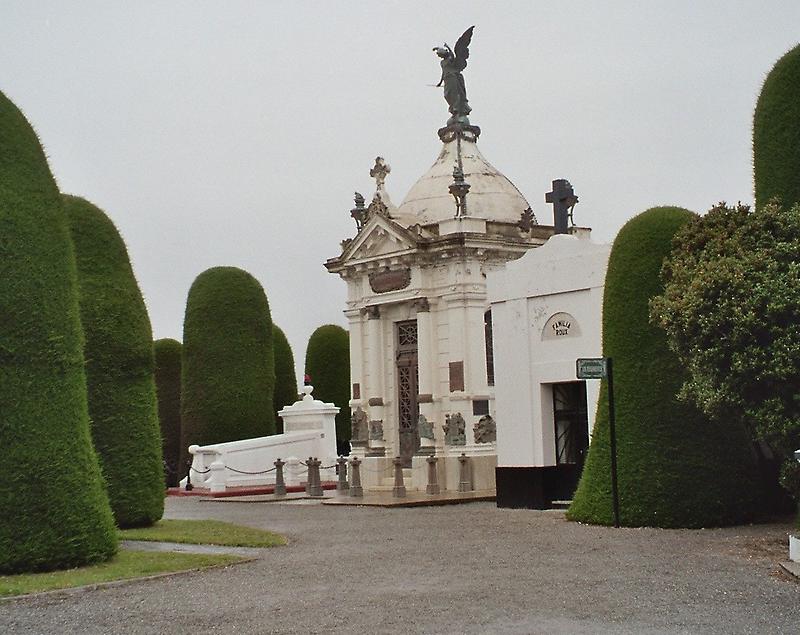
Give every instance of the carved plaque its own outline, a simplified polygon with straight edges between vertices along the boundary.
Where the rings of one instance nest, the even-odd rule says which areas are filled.
[[[449,384],[450,392],[460,391],[464,391],[464,365],[463,361],[449,362]]]
[[[399,290],[408,287],[411,281],[411,270],[408,268],[400,270],[387,270],[371,273],[368,278],[370,286],[373,292],[378,293],[384,293]]]
[[[580,327],[577,321],[570,313],[560,312],[553,315],[547,320],[542,333],[542,340],[555,340],[573,337],[579,337],[581,333]]]

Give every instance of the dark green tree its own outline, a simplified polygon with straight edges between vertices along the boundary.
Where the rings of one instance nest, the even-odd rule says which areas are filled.
[[[683,365],[667,344],[665,331],[649,322],[649,300],[663,291],[659,273],[675,232],[696,216],[689,211],[676,207],[655,207],[633,218],[621,229],[613,245],[608,264],[603,305],[603,355],[613,358],[618,450],[618,464],[621,522],[628,526],[691,527],[716,526],[748,520],[754,507],[754,467],[748,435],[736,422],[711,422],[693,405],[676,398],[687,374]],[[584,471],[567,516],[573,520],[602,524],[613,523],[610,477],[610,459],[607,386],[603,382],[594,431]]]
[[[181,366],[182,344],[176,340],[169,338],[165,338],[154,341],[155,375],[156,389],[158,401],[158,410],[161,432],[165,479],[168,487],[177,487],[180,479],[179,470],[181,432],[180,405]]]
[[[0,574],[74,567],[109,559],[117,549],[115,528],[96,455],[91,443],[84,368],[83,337],[80,323],[74,254],[60,195],[35,133],[15,105],[0,92],[0,324],[0,520]]]
[[[142,296],[131,267],[126,247],[114,224],[103,211],[82,198],[64,195],[64,204],[75,249],[78,275],[80,312],[85,335],[86,374],[92,438],[102,467],[115,520],[120,527],[146,526],[154,523],[163,516],[165,488],[155,385],[151,326]]]
[[[260,283],[249,273],[234,267],[216,267],[201,273],[193,283],[188,296],[184,323],[181,406],[182,412],[182,454],[192,444],[204,445],[264,436],[275,433],[273,398],[275,379],[271,316],[266,295]]]
[[[788,208],[800,201],[800,45],[785,54],[774,66],[766,78],[755,109],[753,129],[753,153],[756,209],[760,209],[776,196]]]
[[[298,399],[298,390],[293,353],[290,345],[284,333],[277,325],[273,324],[273,341],[275,376],[275,385],[273,401],[273,405],[276,412],[276,429],[278,433],[283,433],[283,422],[277,414],[285,406],[293,404]]]
[[[711,417],[747,427],[753,439],[763,440],[786,461],[786,470],[798,468],[791,452],[800,446],[800,247],[800,203],[786,209],[775,203],[769,203],[753,212],[746,206],[730,207],[721,202],[704,216],[695,218],[676,233],[673,250],[662,271],[664,291],[652,301],[652,318],[668,333],[670,346],[688,372],[681,393]],[[794,495],[800,495],[800,488],[794,487]]]
[[[350,410],[349,406],[350,394],[350,368],[349,337],[347,331],[340,326],[328,324],[317,328],[310,337],[307,347],[305,361],[305,374],[309,376],[314,389],[313,394],[315,398],[327,403],[334,403],[340,410],[336,417],[337,449],[338,454],[349,454],[349,441],[351,437]]]

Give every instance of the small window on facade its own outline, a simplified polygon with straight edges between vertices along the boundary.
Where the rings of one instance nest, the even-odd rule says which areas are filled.
[[[494,376],[493,343],[492,320],[491,310],[489,310],[484,313],[484,326],[485,344],[486,362],[487,384],[493,387],[495,383]]]

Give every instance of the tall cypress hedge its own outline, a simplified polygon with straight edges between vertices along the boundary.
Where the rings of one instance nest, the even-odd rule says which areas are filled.
[[[165,479],[168,487],[177,487],[180,479],[179,470],[181,432],[180,405],[181,361],[182,349],[181,343],[171,338],[165,338],[154,341],[155,377],[162,445]]]
[[[305,361],[305,374],[309,376],[314,389],[313,394],[315,398],[327,403],[334,403],[340,410],[336,417],[337,451],[341,455],[349,452],[349,441],[351,437],[351,428],[349,403],[350,397],[350,368],[349,337],[347,331],[339,326],[330,324],[319,327],[312,333],[307,346]]]
[[[181,400],[182,418],[182,454],[190,444],[204,445],[270,435],[275,433],[273,398],[275,379],[271,317],[267,298],[261,284],[249,273],[234,267],[216,267],[201,273],[192,284],[187,301],[184,323]]]
[[[756,209],[761,209],[772,197],[779,197],[787,209],[800,200],[800,45],[788,52],[775,64],[765,80],[755,109],[753,131],[753,153]]]
[[[273,405],[275,410],[276,432],[283,433],[283,420],[276,414],[283,408],[296,402],[298,395],[298,389],[293,352],[284,332],[274,323],[272,327],[273,339],[275,382]]]
[[[708,420],[692,405],[675,398],[685,378],[685,369],[668,347],[665,332],[649,323],[649,299],[663,291],[659,273],[677,229],[692,218],[692,212],[677,207],[659,207],[648,210],[631,220],[620,230],[610,254],[603,301],[603,354],[613,359],[621,523],[628,526],[697,527],[730,524],[749,519],[754,508],[754,466],[749,439],[743,428],[730,422],[716,423]],[[613,523],[611,491],[607,385],[603,382],[594,431],[584,471],[567,516],[573,520],[602,524]]]
[[[155,390],[152,331],[145,305],[129,261],[126,247],[115,226],[103,211],[81,197],[64,196],[64,204],[75,249],[78,274],[80,311],[86,340],[85,349],[88,396],[92,438],[101,463],[115,519],[119,527],[150,526],[162,517],[164,506],[164,482],[160,431]]]
[[[0,574],[73,567],[109,559],[116,551],[116,533],[97,458],[90,439],[81,325],[79,315],[75,261],[61,198],[35,133],[15,105],[0,92],[0,448]]]

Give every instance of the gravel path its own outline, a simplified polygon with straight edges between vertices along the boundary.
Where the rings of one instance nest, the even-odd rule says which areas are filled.
[[[561,513],[498,509],[491,503],[416,509],[349,508],[309,505],[204,502],[195,498],[169,498],[167,518],[214,518],[273,530],[288,536],[289,546],[266,550],[260,560],[231,567],[94,590],[25,598],[0,603],[0,633],[12,633],[360,633],[800,633],[800,584],[776,566],[785,557],[787,525],[765,525],[701,531],[600,528],[566,522]]]

